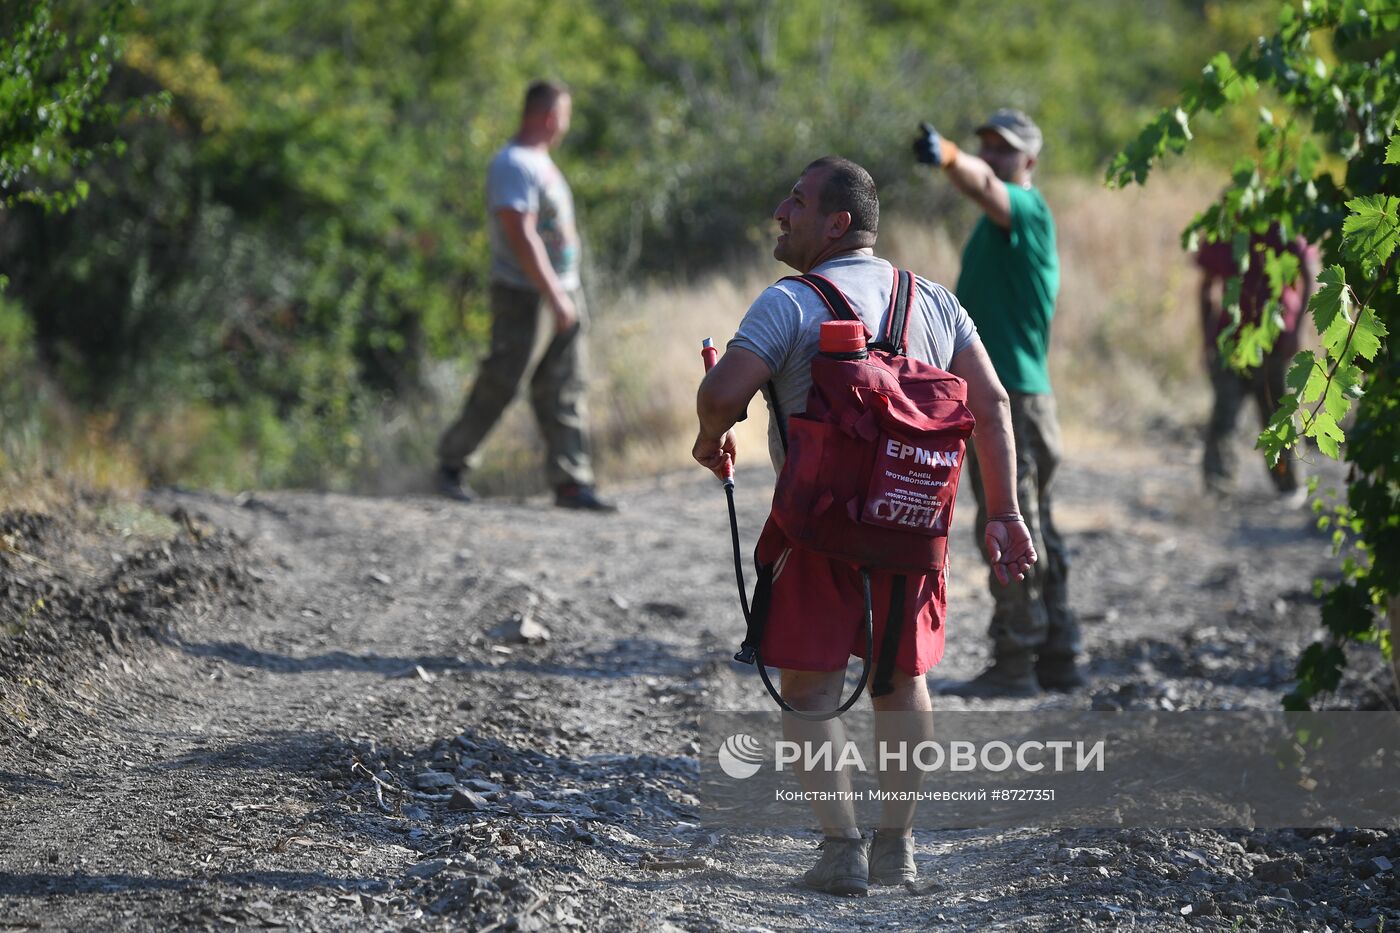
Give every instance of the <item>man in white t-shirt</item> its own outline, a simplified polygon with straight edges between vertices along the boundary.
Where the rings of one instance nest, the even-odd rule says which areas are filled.
[[[698,394],[699,432],[692,452],[697,461],[720,476],[736,453],[732,428],[759,389],[784,418],[804,410],[821,323],[832,319],[828,308],[813,290],[798,282],[781,281],[765,290],[749,309],[721,359],[705,377]],[[769,524],[755,554],[765,565],[780,555],[781,571],[773,575],[769,619],[760,648],[764,661],[781,669],[781,696],[796,711],[829,711],[838,704],[848,657],[865,649],[859,634],[863,611],[858,568],[771,540],[776,526]],[[874,256],[879,207],[874,181],[864,169],[848,160],[830,157],[811,162],[774,215],[781,229],[773,256],[802,273],[817,272],[837,285],[872,334],[883,333],[895,279],[890,264]],[[909,354],[965,379],[991,517],[985,525],[985,543],[997,572],[1004,580],[1020,579],[1036,558],[1030,535],[1017,509],[1014,458],[1008,400],[967,313],[946,288],[918,277],[910,308]],[[868,851],[856,825],[850,796],[821,803],[821,792],[811,796],[825,836],[821,861],[803,877],[807,885],[838,895],[863,895],[869,884],[899,884],[916,878],[911,832],[920,771],[880,771],[881,789],[892,792]],[[907,576],[901,635],[891,693],[871,699],[875,710],[905,713],[903,717],[876,717],[876,740],[887,743],[932,737],[930,717],[931,703],[924,674],[942,657],[945,583],[942,572]],[[809,724],[784,716],[784,732],[790,741],[841,742],[839,722]],[[842,773],[803,771],[798,773],[807,791],[849,791],[849,778]],[[878,601],[892,599],[891,584],[873,572],[875,644],[881,644],[886,616]],[[782,466],[784,425],[770,417],[770,453],[775,469]],[[891,737],[882,731],[898,728],[902,733]]]
[[[459,418],[444,432],[438,447],[437,487],[440,493],[463,502],[476,498],[464,476],[476,464],[481,443],[529,377],[531,405],[548,448],[546,470],[560,507],[614,512],[615,508],[594,493],[585,398],[584,335],[588,321],[579,274],[579,242],[571,190],[548,153],[568,132],[572,110],[570,93],[557,81],[536,81],[528,87],[518,134],[491,161],[486,186],[491,252],[490,295],[493,320],[490,350]]]

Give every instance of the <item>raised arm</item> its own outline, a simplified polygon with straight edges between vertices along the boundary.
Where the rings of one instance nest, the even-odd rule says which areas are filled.
[[[941,167],[953,185],[980,207],[992,222],[1004,229],[1011,228],[1011,203],[1006,184],[998,178],[990,165],[979,157],[961,149],[955,144],[944,138],[928,123],[922,123],[920,136],[915,140],[914,149],[919,161],[936,168]]]

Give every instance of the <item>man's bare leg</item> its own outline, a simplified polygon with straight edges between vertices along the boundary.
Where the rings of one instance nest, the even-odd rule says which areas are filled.
[[[866,847],[856,823],[851,779],[841,770],[811,771],[798,767],[799,780],[806,791],[832,795],[835,799],[809,801],[825,836],[821,857],[816,865],[802,876],[803,883],[812,888],[839,896],[865,896],[868,890],[869,866]],[[781,693],[788,705],[802,712],[827,712],[835,709],[839,703],[845,672],[810,672],[781,670]],[[847,740],[844,728],[837,718],[813,723],[785,713],[783,720],[784,737],[789,741],[814,745],[831,744],[833,762],[838,760]]]
[[[875,709],[876,759],[881,790],[885,792],[880,823],[873,837],[868,854],[868,879],[870,884],[892,885],[917,881],[912,830],[917,802],[914,798],[922,785],[923,773],[915,764],[913,750],[919,743],[933,740],[931,704],[924,676],[913,677],[896,671],[891,694],[871,699]],[[897,754],[904,753],[886,763],[881,750]]]
[[[799,767],[798,778],[804,789],[809,792],[846,792],[844,800],[811,800],[811,806],[826,837],[860,838],[851,797],[852,786],[849,776],[842,771],[808,771]],[[780,691],[785,701],[794,709],[805,712],[823,712],[835,709],[840,704],[840,695],[844,680],[844,671],[820,672],[789,670],[780,670]],[[786,741],[811,744],[814,749],[830,741],[835,761],[848,740],[844,728],[838,718],[814,723],[784,713],[783,720],[783,734]]]
[[[891,767],[879,767],[878,776],[880,789],[888,794],[910,794],[920,789],[924,773],[913,765],[913,750],[919,743],[933,740],[932,707],[925,676],[912,677],[896,669],[892,681],[893,691],[881,697],[872,697],[875,715],[876,764],[880,763],[881,748],[894,752],[903,744],[907,766],[901,767],[894,761]],[[883,803],[880,829],[887,831],[897,831],[904,835],[911,834],[917,801],[892,800],[887,797]]]

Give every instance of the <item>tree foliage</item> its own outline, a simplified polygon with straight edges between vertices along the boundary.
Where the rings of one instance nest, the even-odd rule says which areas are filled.
[[[1345,502],[1320,517],[1321,526],[1333,529],[1335,550],[1343,556],[1341,580],[1324,593],[1322,618],[1327,638],[1305,650],[1297,668],[1298,686],[1285,700],[1289,708],[1304,708],[1340,682],[1347,640],[1380,640],[1387,655],[1394,647],[1380,624],[1381,610],[1400,599],[1400,370],[1390,340],[1400,324],[1400,88],[1400,0],[1315,0],[1283,7],[1275,33],[1260,37],[1235,57],[1219,53],[1184,91],[1178,104],[1166,108],[1113,160],[1107,177],[1112,185],[1143,181],[1163,156],[1186,149],[1198,115],[1252,106],[1257,114],[1253,152],[1239,161],[1220,200],[1197,217],[1183,235],[1189,249],[1200,239],[1233,243],[1237,260],[1249,262],[1248,236],[1279,224],[1286,239],[1300,233],[1322,247],[1325,267],[1308,308],[1320,336],[1321,353],[1299,352],[1287,376],[1288,393],[1260,437],[1259,445],[1273,460],[1308,437],[1329,457],[1345,457],[1352,465]],[[1238,366],[1254,364],[1279,334],[1278,295],[1298,271],[1282,253],[1264,259],[1275,299],[1259,324],[1239,327],[1231,357]]]
[[[88,196],[89,184],[82,171],[95,160],[120,157],[124,147],[122,138],[109,132],[123,117],[141,109],[157,111],[163,98],[130,99],[104,97],[119,50],[119,27],[131,0],[106,0],[78,15],[51,0],[0,4],[0,221],[5,209],[23,205],[34,211],[57,215],[70,211]],[[4,295],[14,263],[0,261],[0,372],[7,376],[0,384],[0,425],[32,394],[34,324],[21,307]],[[109,131],[103,139],[93,138],[103,130]]]
[[[93,126],[115,123],[127,109],[127,103],[104,101],[102,95],[111,75],[117,47],[117,25],[129,0],[107,0],[83,24],[63,24],[52,0],[34,0],[0,7],[0,206],[8,207],[23,202],[61,211],[70,209],[88,194],[88,184],[77,172],[103,153],[121,153],[121,139],[95,144],[83,140],[84,131]]]
[[[96,114],[110,102],[166,94],[168,110],[80,124],[65,176],[91,187],[81,211],[60,215],[21,201],[0,212],[0,265],[11,274],[10,298],[24,307],[42,365],[81,406],[117,412],[119,428],[198,455],[152,475],[160,481],[343,484],[356,468],[366,417],[386,397],[403,398],[422,388],[425,362],[482,346],[488,256],[481,185],[488,160],[515,128],[524,86],[537,75],[561,77],[575,89],[575,128],[557,158],[575,189],[593,285],[612,290],[647,275],[686,276],[750,251],[797,170],[814,156],[837,151],[870,167],[888,208],[932,215],[965,209],[944,188],[918,183],[906,147],[919,118],[964,134],[993,108],[1011,103],[1034,112],[1047,131],[1046,165],[1061,172],[1095,169],[1117,144],[1115,130],[1161,103],[1211,44],[1234,37],[1266,0],[1232,2],[1229,15],[1194,0],[1151,0],[1134,6],[1071,0],[1050,13],[1013,0],[865,0],[839,4],[816,0],[338,0],[143,0],[120,25],[121,54],[100,101],[94,98],[105,64],[72,100],[76,113]],[[68,4],[63,26],[69,49],[84,48],[77,36],[103,35],[88,5]],[[246,449],[254,451],[254,474],[222,474]],[[105,158],[103,146],[126,147],[125,159]]]

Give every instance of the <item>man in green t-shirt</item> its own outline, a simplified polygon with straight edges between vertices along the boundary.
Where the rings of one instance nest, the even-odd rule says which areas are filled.
[[[913,146],[919,162],[942,169],[956,188],[984,211],[964,250],[956,295],[971,316],[1000,379],[1009,394],[1017,460],[1019,505],[1042,560],[1021,581],[1003,585],[989,578],[995,607],[990,627],[993,664],[974,679],[942,690],[947,694],[980,698],[1036,695],[1043,689],[1072,690],[1085,684],[1076,662],[1082,646],[1077,624],[1068,606],[1066,549],[1051,517],[1051,486],[1060,458],[1060,435],[1047,367],[1051,322],[1060,282],[1053,217],[1031,178],[1044,139],[1038,127],[1021,111],[1002,109],[976,130],[981,145],[977,155],[961,151],[925,122]],[[971,446],[968,465],[979,507],[977,529],[989,518]]]

